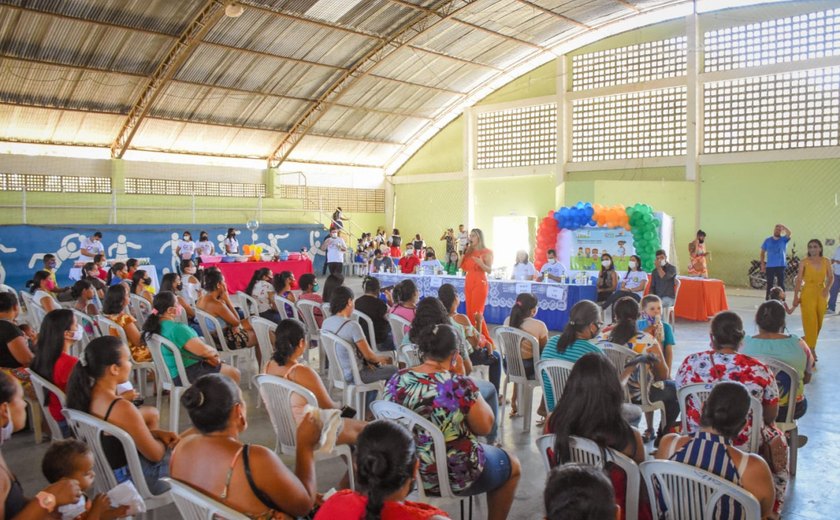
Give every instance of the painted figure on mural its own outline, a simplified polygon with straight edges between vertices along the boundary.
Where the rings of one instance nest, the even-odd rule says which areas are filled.
[[[129,249],[140,250],[143,246],[128,241],[126,236],[123,234],[117,235],[117,242],[112,244],[108,248],[108,257],[114,258],[119,260],[123,260],[129,258]]]
[[[179,243],[179,237],[178,233],[174,232],[170,234],[170,239],[162,244],[159,250],[159,254],[164,254],[164,250],[170,249],[171,253],[170,264],[171,269],[167,268],[163,268],[162,271],[165,275],[170,272],[178,272],[177,269],[180,262],[177,253],[177,247]]]
[[[13,253],[17,251],[17,248],[7,247],[0,243],[0,253]],[[2,262],[0,262],[0,284],[3,284],[5,281],[5,277],[6,273],[4,268]]]
[[[59,249],[53,253],[56,257],[56,263],[55,270],[59,269],[62,263],[67,260],[78,258],[80,254],[79,244],[77,243],[82,235],[75,233],[64,236]],[[32,254],[29,264],[29,269],[33,268],[37,262],[41,261],[48,252]]]

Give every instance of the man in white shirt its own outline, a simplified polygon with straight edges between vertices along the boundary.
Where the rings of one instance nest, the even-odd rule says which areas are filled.
[[[840,245],[837,246],[831,261],[834,272],[834,281],[832,286],[830,289],[830,295],[828,305],[828,312],[832,313],[836,312],[836,305],[838,294],[840,291]]]
[[[464,225],[462,223],[459,227],[459,232],[457,238],[459,255],[463,256],[469,242],[469,234],[466,230]]]
[[[338,236],[338,230],[333,228],[330,232],[330,237],[325,240],[324,246],[326,250],[326,254],[327,268],[331,274],[341,274],[344,260],[344,254],[347,250],[347,246],[343,239]]]
[[[92,258],[99,254],[103,254],[104,256],[105,250],[101,242],[102,236],[101,232],[98,231],[89,237],[84,238],[81,242],[80,255],[87,257]]]
[[[556,253],[554,249],[549,249],[547,252],[548,262],[541,267],[538,281],[546,281],[546,279],[555,282],[563,282],[561,277],[566,275],[566,269],[556,258]]]

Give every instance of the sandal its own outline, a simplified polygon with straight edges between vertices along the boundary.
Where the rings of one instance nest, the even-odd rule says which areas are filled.
[[[645,444],[649,442],[655,438],[655,434],[654,430],[650,429],[647,429],[642,436],[643,443],[645,443]]]
[[[511,409],[509,414],[509,418],[519,417],[519,414],[517,409],[513,406],[511,406]]]
[[[536,420],[535,425],[538,427],[544,427],[545,424],[547,419],[545,416],[541,416]]]

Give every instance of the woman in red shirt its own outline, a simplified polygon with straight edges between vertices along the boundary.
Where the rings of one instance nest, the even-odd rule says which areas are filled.
[[[79,359],[67,353],[75,342],[82,339],[84,332],[81,326],[77,322],[72,311],[68,309],[58,309],[47,313],[42,323],[33,360],[30,369],[65,392],[70,375]],[[72,436],[71,432],[61,411],[61,405],[55,396],[48,394],[47,401],[49,412],[59,425],[65,437]]]
[[[419,465],[414,439],[410,432],[397,422],[378,420],[367,425],[357,439],[357,472],[361,487],[368,490],[366,495],[349,490],[342,490],[331,496],[318,510],[314,520],[324,520],[336,518],[356,518],[390,520],[442,520],[450,518],[445,512],[426,504],[406,501],[406,496],[412,492]]]
[[[466,313],[473,326],[480,327],[481,332],[488,342],[492,342],[485,321],[480,319],[480,325],[476,320],[477,313],[483,315],[487,297],[489,292],[489,286],[486,275],[491,272],[493,261],[493,252],[485,246],[483,231],[475,227],[470,233],[469,244],[463,256],[460,268],[466,273],[465,285]]]

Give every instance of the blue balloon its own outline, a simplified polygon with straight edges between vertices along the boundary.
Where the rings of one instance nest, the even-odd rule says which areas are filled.
[[[588,223],[589,226],[597,226],[597,222],[591,219],[590,219]]]

